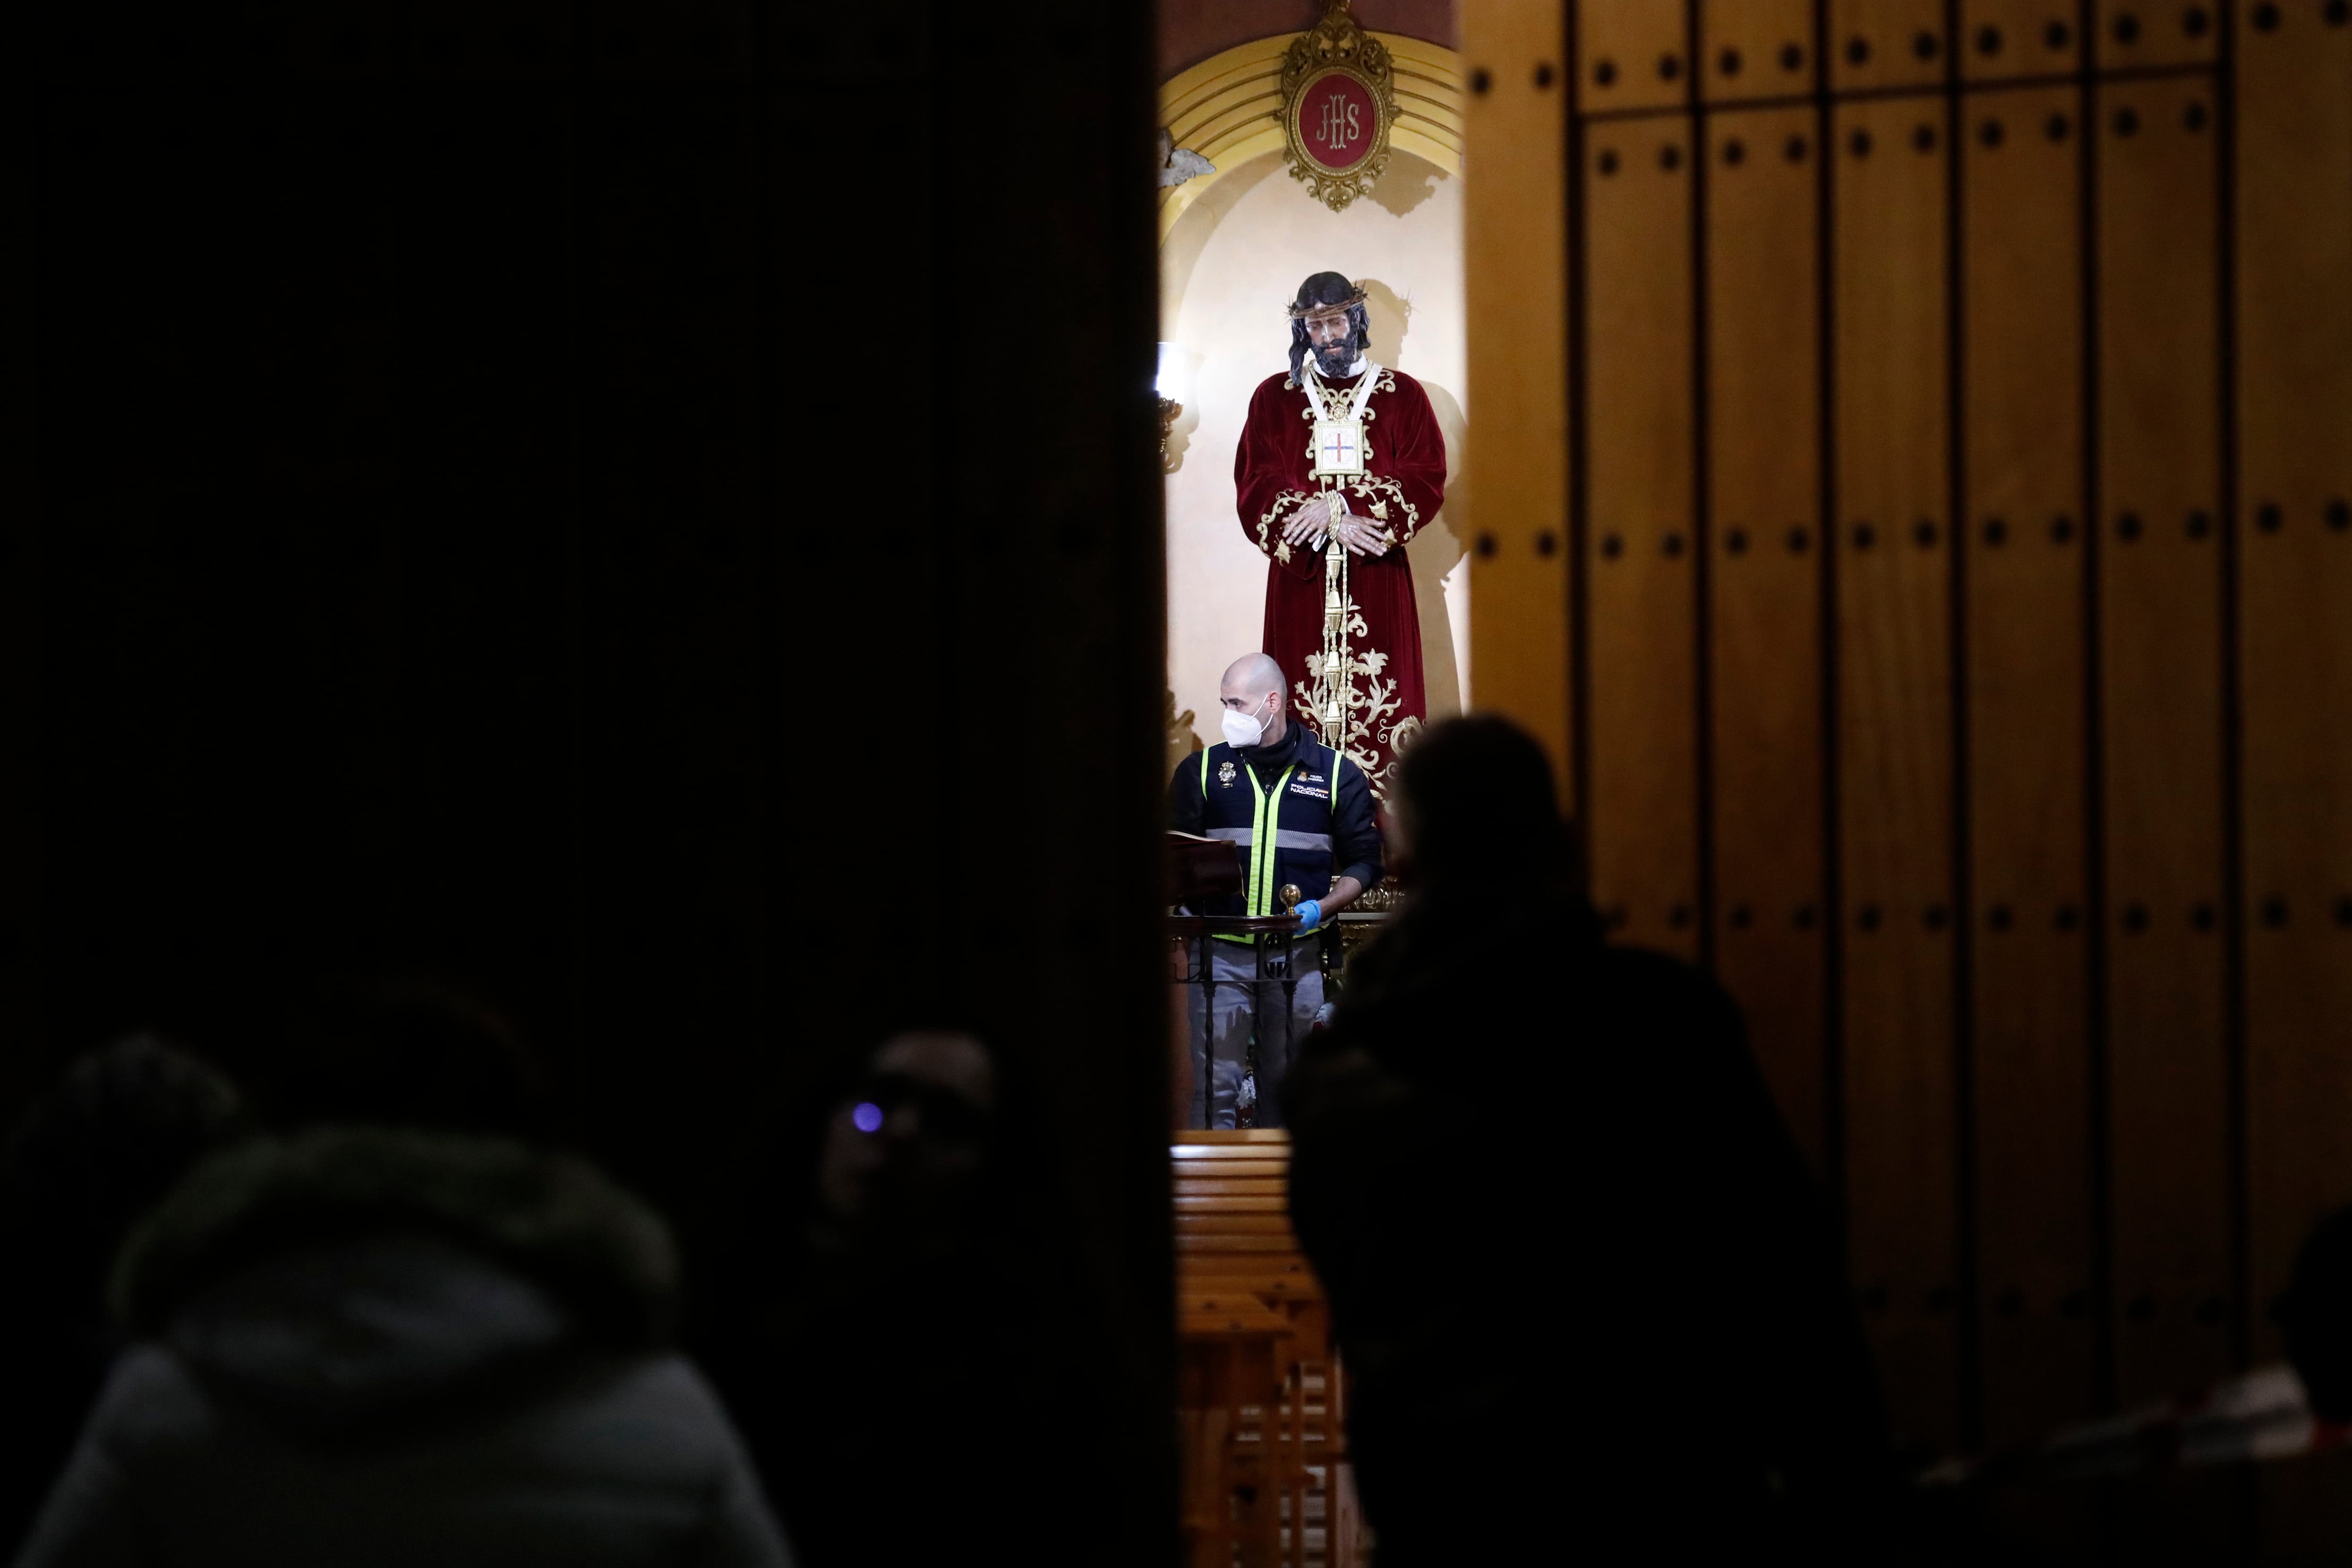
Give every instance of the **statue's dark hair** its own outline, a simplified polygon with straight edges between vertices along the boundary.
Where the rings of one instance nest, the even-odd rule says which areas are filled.
[[[1356,295],[1356,286],[1339,272],[1323,272],[1312,275],[1302,283],[1292,303],[1292,309],[1339,304]],[[1290,381],[1293,385],[1302,384],[1302,365],[1311,348],[1305,320],[1294,317],[1291,322],[1291,342],[1289,351]],[[1352,329],[1349,343],[1353,357],[1361,358],[1369,344],[1369,319],[1367,308],[1360,302],[1349,308],[1347,314]]]

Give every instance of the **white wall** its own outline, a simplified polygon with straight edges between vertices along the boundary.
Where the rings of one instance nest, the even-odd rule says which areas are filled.
[[[1266,561],[1240,530],[1232,465],[1251,392],[1264,377],[1286,371],[1289,329],[1283,307],[1306,276],[1336,270],[1366,285],[1370,303],[1371,357],[1423,382],[1445,435],[1449,471],[1458,472],[1465,416],[1462,221],[1459,179],[1400,150],[1371,195],[1334,214],[1287,175],[1278,152],[1228,171],[1179,217],[1161,248],[1161,337],[1186,349],[1194,383],[1169,446],[1177,467],[1167,478],[1170,673],[1178,709],[1198,713],[1197,734],[1214,741],[1218,676],[1232,659],[1260,645]],[[1468,497],[1450,486],[1445,506],[1408,547],[1420,616],[1430,716],[1458,712],[1467,688],[1468,577],[1464,543]]]

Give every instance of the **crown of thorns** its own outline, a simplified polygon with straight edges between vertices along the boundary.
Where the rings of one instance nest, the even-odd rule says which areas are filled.
[[[1307,304],[1292,303],[1286,308],[1288,317],[1294,320],[1350,309],[1367,302],[1367,294],[1360,285],[1351,285],[1352,293],[1341,300]]]

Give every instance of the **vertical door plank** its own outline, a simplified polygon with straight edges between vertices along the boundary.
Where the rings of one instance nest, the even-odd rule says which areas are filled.
[[[931,511],[935,534],[904,538],[907,557],[929,562],[941,591],[925,605],[931,668],[1059,669],[1068,701],[1103,721],[1068,781],[1087,798],[1056,804],[1107,864],[1129,866],[1164,824],[1165,553],[1154,434],[1085,383],[1143,385],[1155,304],[1125,285],[1087,290],[1081,275],[1152,277],[1150,196],[1092,149],[1123,147],[1122,121],[1149,104],[1149,25],[1128,7],[1099,7],[1065,36],[1098,65],[1087,88],[1034,51],[1011,51],[986,73],[939,68],[915,98],[937,118],[903,124],[913,146],[891,149],[877,123],[861,141],[910,189],[936,191],[888,241],[1018,319],[1066,299],[1055,334],[998,346],[991,357],[997,394],[971,397],[937,423],[935,477],[908,503]],[[947,789],[912,768],[876,770],[860,793],[919,837],[895,841],[875,870],[936,866],[939,886],[921,932],[928,962],[905,966],[863,1005],[913,1012],[928,982],[978,1031],[1038,1068],[1039,1158],[1061,1174],[1052,1195],[1028,1200],[1082,1269],[1095,1312],[1072,1315],[1073,1350],[1118,1370],[1067,1398],[1104,1463],[1136,1475],[1144,1497],[1161,1482],[1155,1457],[1129,1458],[1129,1445],[1170,1427],[1160,1390],[1173,1385],[1171,1281],[1166,1057],[1152,1050],[1073,1055],[1072,1046],[1100,1019],[1138,1042],[1167,1040],[1165,947],[1146,869],[1133,902],[1108,896],[1091,907],[1092,931],[1062,923],[1067,1011],[1013,1021],[1024,1003],[1001,980],[1018,945],[1003,913],[1051,904],[1035,871],[988,864],[990,839],[1026,784],[1013,769],[974,769]],[[950,157],[931,127],[982,124],[1006,101],[1053,106],[1027,190],[993,190]],[[1129,1519],[1151,1517],[1159,1499],[1132,1505],[1076,1501],[1092,1561],[1129,1563],[1152,1552],[1132,1542]],[[1003,733],[1001,717],[956,700],[921,727],[927,748],[939,757],[985,754]],[[1025,476],[992,460],[1026,431],[1066,445],[1052,476]],[[779,758],[811,798],[822,788],[797,752]],[[825,107],[834,120],[868,111],[872,89]],[[832,900],[853,910],[884,883],[877,878]],[[932,61],[960,47],[942,16]],[[824,250],[780,226],[780,251]],[[879,68],[920,82],[909,62],[883,59]],[[795,296],[796,302],[847,298],[826,289]],[[868,246],[842,247],[877,272]],[[1005,232],[1039,236],[1032,246],[1005,245]],[[894,610],[903,617],[918,585],[909,582]],[[841,513],[828,507],[817,520],[838,530]],[[800,451],[823,451],[812,428]]]
[[[850,542],[825,509],[793,504],[782,484],[769,489],[769,523],[781,545],[772,558],[774,677],[781,690],[862,627],[896,615],[919,593],[933,605],[947,601],[950,539],[939,521],[947,510],[939,449],[926,444],[893,465],[887,482],[910,508],[890,573],[847,571]],[[813,311],[794,329],[804,340],[795,351],[837,357],[838,371],[822,387],[801,376],[781,378],[762,435],[783,451],[857,450],[850,410],[886,396],[891,371],[874,356],[849,350],[858,329],[845,312]],[[829,923],[801,904],[788,907],[776,994],[789,1030],[822,1030],[841,1004],[824,994],[828,973],[848,986],[877,986],[919,1008],[952,982],[946,962],[892,976],[891,961],[866,944],[842,941]],[[786,290],[803,298],[845,298],[856,275],[889,292],[910,288],[919,269],[944,248],[936,203],[908,209],[893,247],[793,246],[781,251]],[[892,141],[859,140],[802,170],[799,185],[813,210],[855,210],[857,190],[896,167],[914,182],[938,179],[929,162],[930,99],[918,94],[908,101],[906,124]],[[853,113],[881,89],[877,76],[859,70],[830,80],[794,74],[776,93],[768,156],[773,168],[785,168],[832,116]],[[945,654],[953,632],[932,612],[894,636],[872,640],[864,674],[891,690],[918,689]],[[955,538],[985,573],[1032,570],[1036,558],[1018,544],[1005,499],[969,515],[973,525]],[[851,834],[808,833],[793,845],[793,863],[809,886],[836,886],[857,878],[864,849]],[[950,859],[958,850],[947,815],[929,813],[908,827],[920,837],[900,852]],[[812,787],[804,771],[787,767],[775,787],[788,799]],[[1045,584],[1024,578],[1025,602],[1040,614]],[[986,594],[992,584],[977,571],[961,591]]]
[[[1689,100],[1692,77],[1685,5],[1673,0],[1583,0],[1577,5],[1578,57],[1580,66],[1578,107],[1585,113],[1678,105]]]
[[[1815,83],[1813,0],[1703,0],[1700,20],[1701,39],[1697,53],[1699,92],[1704,100],[1725,102],[1760,98],[1781,98],[1811,92]]]
[[[1963,0],[1958,46],[1964,79],[1980,81],[2073,72],[2080,62],[2079,11],[2076,0]]]
[[[2028,1439],[2092,1408],[2095,1390],[2086,936],[2084,470],[2078,98],[2072,88],[1975,95],[1964,110],[1964,433],[1969,504],[1967,622],[1971,875],[1976,921],[1973,1007],[1986,1435],[1994,1444]]]
[[[583,1071],[623,1076],[657,1018],[677,1020],[672,1063],[719,1078],[728,1071],[711,1034],[762,1009],[761,967],[733,959],[765,946],[761,747],[764,597],[756,567],[764,558],[760,383],[759,117],[752,100],[719,80],[703,80],[684,102],[668,75],[685,40],[656,31],[639,59],[612,68],[576,111],[582,161],[575,233],[583,261],[578,331],[598,387],[580,410],[578,561],[588,605],[577,633],[582,662],[646,705],[625,733],[595,726],[577,742],[589,821],[642,811],[641,826],[597,848],[597,873],[580,888],[579,1005],[604,1027],[580,1042]],[[660,757],[664,789],[693,810],[646,810],[633,766]],[[656,923],[642,919],[649,890],[686,886],[695,894]],[[691,439],[691,483],[646,455]],[[697,235],[693,250],[642,245],[640,235],[669,229]],[[607,1113],[634,1118],[652,1113],[619,1099]],[[872,653],[875,664],[914,655],[903,648]],[[677,997],[666,976],[693,976]]]
[[[1542,741],[1564,789],[1571,779],[1568,602],[1569,438],[1566,301],[1561,281],[1567,271],[1566,93],[1557,80],[1565,33],[1559,0],[1465,0],[1461,12],[1465,67],[1487,72],[1491,89],[1464,98],[1465,155],[1480,172],[1464,189],[1467,381],[1480,413],[1476,439],[1466,445],[1464,489],[1480,496],[1472,555],[1471,676],[1474,706],[1507,714]],[[1538,87],[1538,66],[1552,65],[1555,84]]]
[[[1872,101],[1842,105],[1834,116],[1833,375],[1835,381],[1841,849],[1846,921],[1844,1020],[1849,1248],[1852,1269],[1887,1386],[1898,1438],[1949,1447],[1958,1437],[1957,1243],[1952,931],[1929,912],[1949,909],[1952,833],[1949,595],[1946,551],[1909,548],[1901,528],[1912,518],[1939,518],[1948,497],[1946,173],[1943,157],[1909,147],[1914,126],[1941,120],[1939,103]]]
[[[1937,84],[1944,79],[1947,68],[1945,0],[1830,0],[1830,65],[1832,89],[1842,92]]]
[[[2213,59],[2219,39],[2218,0],[2186,0],[2180,4],[2150,4],[2148,0],[2095,0],[2096,22],[2091,42],[2097,68],[2106,71],[2208,62]]]
[[[1587,285],[1588,529],[1591,871],[1595,898],[1623,940],[1693,956],[1696,951],[1697,842],[1696,674],[1690,122],[1682,116],[1596,124],[1587,140]]]
[[[1708,425],[1711,463],[1713,813],[1716,852],[1717,972],[1747,1013],[1753,1047],[1800,1145],[1822,1170],[1824,1102],[1820,633],[1817,242],[1815,118],[1810,109],[1721,114],[1710,120],[1707,202]]]
[[[39,913],[38,883],[40,715],[37,674],[40,661],[39,519],[36,433],[40,430],[36,387],[37,267],[33,241],[37,206],[31,137],[16,136],[0,154],[0,209],[12,220],[0,227],[8,237],[0,252],[0,1114],[11,1122],[47,1067],[38,1049],[43,1037],[34,936]],[[17,123],[29,127],[33,117],[24,113]]]
[[[2098,98],[2099,575],[2106,894],[2109,1120],[2118,1396],[2126,1405],[2208,1382],[2227,1370],[2229,1099],[2222,1009],[2221,675],[2214,90],[2206,78],[2105,85]]]
[[[2316,1218],[2352,1198],[2347,1128],[2352,1125],[2352,26],[2326,25],[2317,0],[2277,5],[2272,28],[2240,24],[2238,58],[2237,273],[2244,884],[2253,1301],[2264,1301],[2284,1284],[2294,1250]],[[2258,1350],[2275,1345],[2266,1323]]]

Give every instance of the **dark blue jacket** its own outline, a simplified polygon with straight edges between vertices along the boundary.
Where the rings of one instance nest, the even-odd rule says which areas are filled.
[[[1350,876],[1369,889],[1382,876],[1381,844],[1369,781],[1361,767],[1316,739],[1294,716],[1279,743],[1239,750],[1220,742],[1180,764],[1171,785],[1171,823],[1177,831],[1235,841],[1243,850],[1244,894],[1206,900],[1193,913],[1209,915],[1271,915],[1283,913],[1279,892],[1286,883],[1297,885],[1304,898],[1320,900],[1338,876]]]

